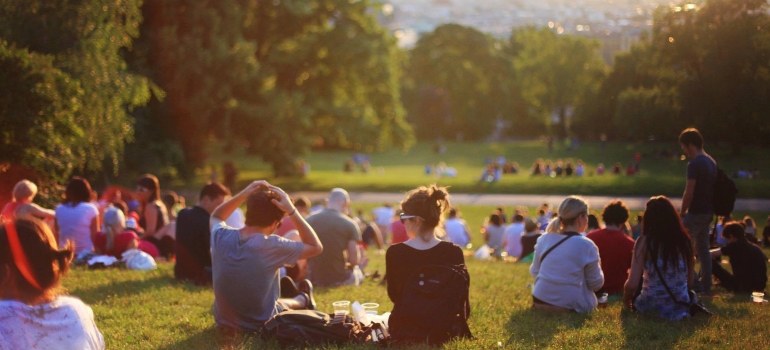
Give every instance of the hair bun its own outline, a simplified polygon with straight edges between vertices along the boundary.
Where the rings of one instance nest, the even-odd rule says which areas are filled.
[[[429,193],[429,198],[433,200],[443,200],[447,198],[448,196],[448,192],[447,192],[445,187],[438,187],[438,186],[434,184],[430,186]]]

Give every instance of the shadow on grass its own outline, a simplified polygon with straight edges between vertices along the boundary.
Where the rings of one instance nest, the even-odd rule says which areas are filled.
[[[505,326],[510,335],[508,339],[508,344],[519,344],[523,348],[543,348],[547,347],[556,334],[569,330],[582,328],[589,315],[584,314],[538,310],[529,308],[520,311],[514,312]]]
[[[157,275],[141,280],[130,279],[132,280],[115,281],[96,287],[79,288],[69,289],[68,293],[76,296],[88,304],[95,303],[102,301],[108,296],[127,297],[144,293],[148,291],[163,289],[173,286],[184,289],[186,292],[196,290],[205,289],[206,287],[195,286],[194,284],[182,282],[178,281],[171,277],[166,275]]]
[[[620,316],[623,331],[625,338],[625,343],[627,348],[649,349],[665,349],[676,348],[682,339],[690,337],[696,332],[707,327],[710,319],[702,315],[678,321],[669,321],[647,313],[638,313],[624,307]],[[705,304],[712,312],[715,311],[711,305]]]

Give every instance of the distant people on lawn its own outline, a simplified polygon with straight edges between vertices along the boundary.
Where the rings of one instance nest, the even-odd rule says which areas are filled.
[[[382,234],[385,241],[389,241],[389,238],[391,234],[390,229],[390,224],[393,217],[397,214],[393,206],[389,203],[382,203],[384,204],[371,210],[371,213],[374,220],[379,229],[380,233]]]
[[[448,217],[444,223],[444,227],[446,234],[446,239],[450,242],[462,247],[466,247],[470,242],[470,231],[467,222],[461,218],[461,213],[457,207],[451,207],[448,212]]]
[[[522,254],[522,236],[525,230],[524,216],[520,213],[516,213],[513,218],[513,222],[504,229],[504,246],[508,256],[513,257],[520,258]]]
[[[386,256],[387,287],[388,295],[395,306],[389,322],[390,329],[395,340],[399,340],[397,335],[404,333],[404,328],[410,327],[408,318],[402,318],[403,313],[396,310],[402,306],[402,297],[406,281],[416,269],[429,265],[464,265],[464,258],[462,249],[453,243],[440,240],[437,235],[444,213],[450,205],[447,188],[432,185],[428,187],[421,186],[408,192],[401,204],[402,211],[400,218],[404,223],[409,238],[406,242],[391,245],[387,251]]]
[[[746,239],[744,226],[741,222],[733,221],[726,224],[723,231],[723,235],[728,241],[727,246],[711,250],[711,257],[714,258],[713,265],[713,275],[720,281],[721,286],[732,292],[747,292],[764,291],[767,283],[767,257],[760,248],[750,242]],[[730,264],[732,268],[732,274],[722,267],[720,256],[730,256]]]
[[[682,131],[679,137],[679,142],[685,155],[692,160],[687,164],[687,179],[682,201],[680,213],[683,222],[695,243],[696,252],[700,265],[699,291],[709,294],[711,290],[711,279],[712,273],[709,240],[709,229],[711,220],[714,215],[713,198],[714,194],[713,190],[717,174],[717,164],[714,159],[705,152],[703,137],[697,129],[689,128]]]
[[[691,301],[688,291],[693,287],[695,277],[693,245],[689,234],[672,203],[664,196],[653,197],[647,202],[643,218],[643,233],[635,243],[631,269],[624,290],[623,304],[641,312],[649,312],[662,318],[676,321],[689,316],[688,306],[678,304],[677,301],[687,303]],[[673,295],[673,299],[666,289],[666,285]]]
[[[522,250],[518,261],[523,262],[532,262],[534,252],[537,241],[542,234],[539,229],[539,226],[537,222],[533,220],[528,218],[525,222],[525,233],[521,237],[521,242]]]
[[[194,206],[181,210],[177,216],[176,230],[175,251],[176,260],[174,268],[174,275],[176,279],[189,281],[201,285],[208,285],[212,283],[212,263],[210,249],[211,232],[209,226],[211,213],[230,196],[230,192],[223,184],[213,181],[205,184],[200,191],[198,203]]]
[[[139,240],[135,230],[126,228],[126,221],[125,216],[121,209],[115,206],[110,206],[105,211],[103,218],[103,228],[102,232],[97,232],[92,239],[96,254],[113,256],[120,260],[124,252],[130,249],[140,249],[154,258],[158,257],[159,253],[156,247],[152,244],[146,241]]]
[[[599,251],[602,271],[604,275],[604,284],[599,293],[604,292],[611,294],[618,294],[623,293],[625,283],[628,278],[628,271],[631,266],[634,246],[634,240],[622,231],[629,217],[629,211],[624,202],[620,200],[615,200],[608,203],[604,208],[602,214],[602,218],[605,224],[605,228],[591,231],[586,237],[595,243]]]
[[[12,220],[17,216],[31,215],[39,219],[50,221],[51,224],[55,216],[54,210],[44,208],[32,202],[37,194],[38,190],[37,186],[32,182],[26,179],[18,182],[14,187],[12,191],[12,201],[7,203],[2,209],[0,213],[0,219],[5,219]]]
[[[174,252],[174,238],[162,231],[163,227],[169,223],[169,216],[165,205],[160,199],[160,187],[158,179],[154,175],[146,174],[138,178],[136,191],[139,202],[138,212],[140,217],[138,224],[140,229],[140,238],[154,244],[158,249],[161,256],[170,260]]]
[[[317,234],[324,247],[323,252],[308,260],[308,276],[317,286],[328,286],[357,285],[361,282],[353,272],[355,267],[359,265],[361,255],[358,244],[361,240],[361,235],[358,225],[346,215],[350,206],[350,198],[347,191],[341,188],[335,188],[329,193],[327,207],[319,212],[311,215],[307,218],[307,222]]]
[[[210,217],[212,263],[214,298],[213,313],[216,324],[220,327],[252,332],[261,330],[265,322],[280,312],[291,309],[315,309],[312,283],[307,280],[300,282],[298,290],[294,290],[294,283],[285,283],[292,291],[281,290],[282,284],[279,279],[279,268],[295,264],[298,259],[305,259],[318,255],[324,250],[317,235],[297,211],[284,191],[264,181],[254,181],[242,191],[216,208]],[[273,234],[286,214],[292,218],[301,238],[301,242],[295,242]],[[246,201],[246,226],[239,230],[227,226],[225,220],[232,212]],[[287,298],[278,298],[285,294]]]
[[[496,211],[489,215],[488,221],[483,230],[484,239],[488,247],[492,249],[492,255],[497,258],[501,258],[504,250],[503,244],[505,239],[505,228],[499,211]]]
[[[533,295],[533,308],[563,311],[571,310],[584,313],[596,308],[598,302],[595,293],[604,285],[604,278],[600,265],[598,249],[592,241],[580,235],[586,229],[588,221],[588,205],[582,198],[571,196],[563,201],[558,210],[558,217],[551,221],[546,229],[546,233],[538,239],[530,271],[534,278]]]
[[[58,238],[59,246],[66,246],[68,239],[72,241],[74,245],[73,249],[76,256],[83,256],[93,253],[94,249],[92,239],[97,233],[101,226],[98,208],[90,202],[91,194],[91,188],[89,182],[84,178],[75,176],[69,182],[65,190],[64,201],[55,208],[55,228],[54,233]]]
[[[70,262],[73,257],[73,246],[70,240],[60,249],[56,239],[48,226],[41,221],[29,216],[21,216],[15,219],[5,219],[0,228],[0,311],[0,347],[7,349],[105,349],[104,338],[95,325],[93,310],[79,299],[64,295],[60,283],[62,277],[67,273]]]

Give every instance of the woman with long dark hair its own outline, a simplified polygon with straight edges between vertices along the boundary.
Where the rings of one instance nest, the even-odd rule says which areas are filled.
[[[159,250],[161,256],[169,258],[174,254],[174,239],[167,235],[161,235],[161,229],[170,222],[169,221],[167,210],[160,197],[160,187],[158,179],[154,175],[148,174],[144,174],[137,182],[136,192],[140,202],[139,211],[140,218],[139,224],[144,230],[139,238],[153,243]]]
[[[631,270],[624,290],[624,304],[641,312],[652,312],[663,318],[671,320],[679,320],[689,315],[688,306],[678,304],[677,301],[684,303],[690,302],[689,292],[694,282],[694,256],[691,238],[681,221],[676,209],[666,196],[653,197],[647,202],[642,224],[642,234],[635,244]],[[673,298],[666,289],[666,286],[672,292]],[[639,284],[642,279],[641,289]]]

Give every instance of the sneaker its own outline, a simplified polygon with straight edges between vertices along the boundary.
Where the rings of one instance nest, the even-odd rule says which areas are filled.
[[[305,279],[299,283],[299,292],[302,293],[306,300],[306,309],[311,310],[316,310],[316,303],[313,296],[313,285],[309,280]]]
[[[286,276],[280,279],[280,298],[293,298],[300,293],[294,281],[290,277]]]

